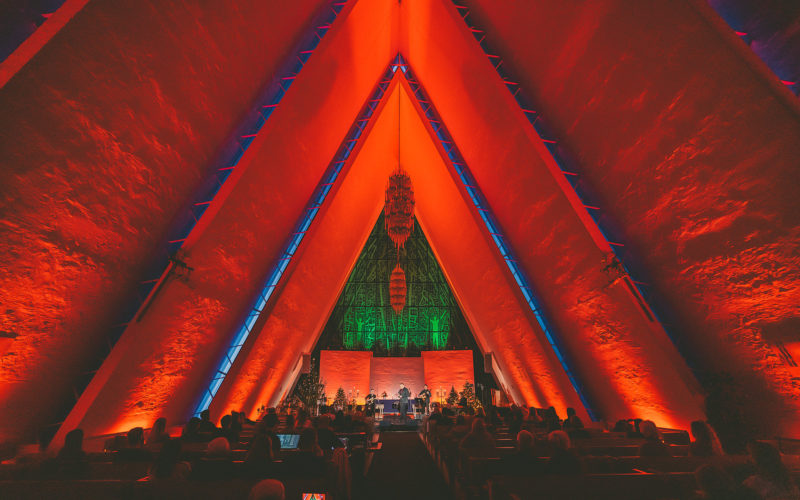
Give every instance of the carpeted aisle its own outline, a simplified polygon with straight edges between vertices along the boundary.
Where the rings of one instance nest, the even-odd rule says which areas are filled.
[[[377,499],[384,500],[416,500],[451,499],[452,495],[416,431],[381,432],[382,450],[377,454],[363,483],[358,485],[353,496],[355,500]]]

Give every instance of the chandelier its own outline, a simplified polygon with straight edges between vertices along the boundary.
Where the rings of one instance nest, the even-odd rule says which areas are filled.
[[[403,270],[398,263],[391,273],[389,287],[390,303],[396,314],[400,314],[405,306],[407,290],[405,274]]]
[[[414,224],[413,212],[415,203],[413,189],[410,177],[400,168],[390,176],[386,191],[384,213],[386,230],[390,238],[394,243],[397,249],[402,248],[413,230]]]

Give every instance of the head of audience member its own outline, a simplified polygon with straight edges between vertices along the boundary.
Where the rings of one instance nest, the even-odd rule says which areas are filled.
[[[308,414],[305,410],[301,409],[302,410],[298,410],[297,415],[295,420],[295,424],[296,428],[301,429],[307,427],[306,424],[309,418]]]
[[[471,432],[474,434],[488,434],[488,431],[486,429],[486,425],[483,419],[473,419],[471,427]]]
[[[274,458],[273,454],[272,441],[270,437],[264,434],[255,436],[255,437],[251,446],[246,455],[245,462],[272,462]]]
[[[516,440],[516,448],[519,453],[532,453],[534,446],[534,437],[528,430],[522,430],[517,433]]]
[[[265,479],[255,484],[252,488],[248,496],[248,500],[285,500],[285,492],[284,485],[279,481],[275,479]]]
[[[322,415],[318,418],[317,423],[317,428],[320,429],[330,429],[331,425],[331,420],[329,415]]]
[[[792,484],[792,480],[788,468],[784,465],[779,451],[775,447],[768,443],[759,441],[752,441],[747,447],[751,458],[758,471],[758,475],[767,480],[783,488],[790,488]]]
[[[82,429],[74,429],[66,434],[64,445],[57,455],[61,458],[68,458],[81,457],[85,454],[82,447],[83,443],[84,433]]]
[[[547,438],[550,445],[552,447],[556,450],[568,450],[571,446],[571,442],[569,436],[566,432],[562,431],[553,431],[549,433]]]
[[[639,425],[639,431],[646,440],[653,441],[660,441],[660,435],[658,430],[654,422],[649,420],[643,420]]]
[[[273,412],[274,413],[267,413],[263,420],[265,426],[267,430],[273,430],[277,427],[279,423],[279,419],[277,414]]]
[[[164,442],[163,446],[154,463],[152,471],[152,475],[158,479],[165,479],[171,477],[174,467],[179,461],[182,449],[181,442],[179,439],[169,439]]]
[[[633,430],[631,425],[628,420],[621,419],[616,422],[613,428],[613,432],[630,432]]]
[[[227,438],[223,437],[218,437],[213,439],[208,443],[207,448],[207,455],[211,458],[218,458],[227,457],[230,453],[230,444]]]
[[[737,488],[733,479],[720,467],[716,465],[704,464],[697,469],[694,474],[697,485],[702,495],[702,499],[713,500],[728,500],[736,498],[737,492]]]
[[[566,410],[567,418],[574,417],[578,416],[577,415],[577,413],[575,409],[571,407],[568,407]]]
[[[147,443],[148,444],[160,443],[169,437],[166,431],[166,418],[160,416],[153,424],[150,433],[148,434]]]
[[[134,427],[128,431],[127,436],[127,448],[139,448],[143,447],[144,443],[144,431],[142,427]]]
[[[225,430],[230,429],[232,424],[232,416],[230,415],[226,415],[221,418],[220,423],[222,429]]]
[[[298,449],[302,452],[310,453],[317,456],[322,456],[322,451],[318,443],[318,438],[316,430],[312,428],[305,428],[300,434],[298,445]]]
[[[185,425],[182,431],[181,438],[193,438],[197,436],[199,432],[199,427],[202,419],[196,417],[192,417]]]
[[[210,412],[207,408],[206,410],[203,410],[200,414],[200,419],[203,421],[210,421]]]

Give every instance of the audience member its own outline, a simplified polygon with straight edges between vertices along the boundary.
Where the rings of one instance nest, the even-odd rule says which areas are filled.
[[[255,484],[248,495],[248,500],[285,500],[285,489],[283,484],[279,481],[275,479],[265,479]]]
[[[298,451],[289,454],[284,458],[284,462],[287,466],[287,472],[290,474],[308,474],[314,476],[318,476],[324,473],[325,467],[322,450],[319,446],[316,429],[308,428],[301,431],[298,446]]]
[[[628,434],[634,430],[631,424],[628,420],[621,419],[616,422],[614,428],[613,426],[612,432],[619,432]]]
[[[535,449],[535,442],[533,434],[525,430],[520,430],[516,437],[516,444],[514,453],[505,457],[503,461],[505,470],[514,471],[511,473],[538,474],[544,472],[544,463],[543,459],[539,457]]]
[[[662,440],[655,424],[649,420],[644,420],[639,425],[639,431],[646,441],[640,445],[638,452],[640,457],[667,457],[671,456],[669,448]]]
[[[472,429],[461,441],[459,445],[460,449],[466,456],[473,457],[488,457],[496,455],[496,447],[494,438],[486,429],[484,419],[475,418],[472,422]]]
[[[88,475],[89,467],[87,456],[83,449],[83,440],[84,434],[82,429],[75,429],[66,434],[64,445],[56,457],[56,470],[59,475],[66,478],[83,478]]]
[[[149,447],[160,445],[170,439],[170,437],[166,430],[166,418],[162,417],[155,421],[149,434],[148,435],[146,444]]]
[[[567,433],[563,431],[553,431],[548,434],[548,444],[550,448],[549,458],[550,458],[546,467],[546,471],[551,474],[565,475],[582,474],[582,464],[580,459],[573,449],[571,449],[571,442]]]
[[[700,421],[692,421],[690,428],[695,441],[690,442],[689,453],[690,456],[701,457],[708,457],[712,456],[723,455],[724,453],[712,428],[706,422]]]
[[[124,447],[119,449],[114,456],[114,461],[120,462],[149,461],[152,457],[150,452],[144,448],[144,431],[142,427],[134,427],[127,434],[127,441]]]
[[[577,415],[576,409],[570,407],[566,409],[567,417],[563,424],[563,430],[567,431],[578,430],[585,428],[581,419]]]
[[[546,409],[543,420],[545,429],[549,432],[561,430],[561,421],[554,407],[550,405],[550,407]]]
[[[230,456],[231,449],[229,440],[225,436],[221,436],[211,440],[208,444],[207,449],[207,456],[210,458],[224,458]]]
[[[149,480],[179,479],[181,480],[188,479],[191,473],[191,466],[188,462],[180,461],[182,448],[180,439],[169,439],[163,443],[161,451],[149,472],[147,478]]]
[[[200,422],[198,428],[198,432],[203,433],[213,434],[217,432],[217,428],[210,420],[210,412],[207,408],[200,413]]]
[[[245,474],[250,477],[255,478],[263,477],[266,473],[270,471],[274,458],[271,440],[268,436],[261,434],[255,436],[252,444],[245,457],[244,464]]]
[[[318,418],[317,433],[318,443],[324,454],[327,457],[331,456],[334,448],[339,448],[344,446],[340,439],[339,439],[331,428],[331,423],[329,415],[323,415]]]
[[[256,426],[256,434],[268,436],[271,442],[273,455],[276,456],[281,452],[281,443],[279,438],[278,438],[276,430],[279,424],[279,419],[277,413],[271,412],[273,413],[267,413],[264,417]]]
[[[786,466],[783,464],[780,453],[775,447],[768,443],[756,441],[748,444],[748,451],[757,470],[756,474],[746,479],[743,484],[758,495],[762,500],[795,500],[800,499],[800,491],[793,481]]]
[[[705,464],[697,469],[694,474],[699,489],[695,496],[695,500],[756,500],[757,497],[751,492],[745,488],[736,485],[733,479],[721,468],[715,465]]]
[[[192,417],[183,428],[180,440],[186,443],[194,443],[205,442],[207,441],[207,437],[200,434],[199,430],[202,420],[196,417]]]

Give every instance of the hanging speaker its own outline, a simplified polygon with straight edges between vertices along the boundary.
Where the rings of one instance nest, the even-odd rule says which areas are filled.
[[[309,353],[303,353],[302,356],[302,364],[301,373],[304,374],[309,374],[311,370],[311,354]]]
[[[491,374],[493,373],[493,356],[492,352],[488,352],[484,354],[484,373]]]

